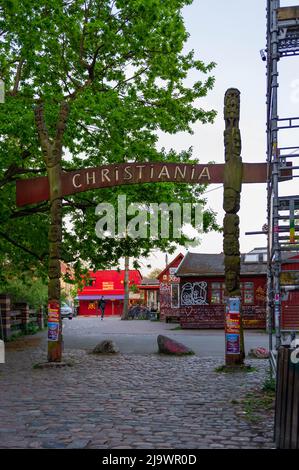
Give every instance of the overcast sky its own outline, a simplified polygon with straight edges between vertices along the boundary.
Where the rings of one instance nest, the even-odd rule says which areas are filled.
[[[194,49],[197,57],[206,61],[216,61],[217,67],[213,70],[216,80],[215,87],[204,100],[200,100],[200,106],[217,110],[218,115],[214,125],[194,125],[194,135],[179,134],[175,136],[161,135],[159,144],[167,149],[174,148],[178,151],[193,146],[194,156],[202,163],[213,161],[222,163],[224,159],[223,134],[224,125],[223,116],[223,102],[225,90],[233,86],[241,91],[241,119],[240,124],[242,139],[242,154],[243,162],[264,162],[266,158],[266,89],[265,62],[261,61],[260,50],[265,48],[266,38],[266,0],[194,0],[193,4],[184,9],[184,17],[190,36],[186,49]],[[265,235],[255,236],[246,236],[244,232],[260,230],[266,221],[266,184],[243,185],[240,215],[240,240],[242,253],[267,244]],[[298,58],[283,58],[280,63],[279,117],[299,116],[299,75]],[[222,251],[222,234],[210,233],[204,236],[201,245],[192,251],[207,253],[218,253]],[[216,189],[206,194],[208,205],[218,213],[218,223],[222,223],[224,213],[222,209],[223,190],[217,185],[209,185],[208,190]],[[281,137],[280,145],[299,145],[299,130],[294,130]],[[299,193],[296,182],[283,182],[281,195],[294,194]],[[155,253],[151,258],[152,267],[164,267],[165,255],[161,253]],[[298,5],[299,1],[281,0],[281,6]],[[145,261],[142,271],[147,272]],[[178,249],[177,253],[186,249]]]

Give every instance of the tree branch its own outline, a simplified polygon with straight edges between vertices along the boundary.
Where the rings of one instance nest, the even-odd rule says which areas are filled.
[[[0,236],[13,245],[18,248],[30,255],[41,262],[42,262],[46,255],[40,256],[33,252],[16,241],[14,240],[6,234],[1,231],[0,232]]]
[[[17,67],[16,75],[14,83],[14,85],[13,89],[11,93],[12,96],[16,96],[16,95],[18,91],[20,80],[21,78],[22,68],[25,61],[23,58],[21,58]]]
[[[17,179],[16,176],[19,175],[31,173],[40,173],[46,171],[42,169],[26,169],[17,166],[13,164],[9,166],[9,167],[4,174],[4,176],[2,180],[0,180],[0,187],[2,187],[6,184],[14,181]]]
[[[14,212],[10,215],[10,219],[14,219],[28,216],[33,214],[40,213],[45,213],[49,211],[49,207],[47,202],[46,202],[32,208],[30,208]]]
[[[41,103],[36,106],[36,107],[34,111],[35,113],[35,119],[39,137],[44,157],[45,163],[48,164],[49,155],[51,154],[52,148],[52,144],[50,140],[48,130],[47,130],[44,118],[44,115],[43,104]]]

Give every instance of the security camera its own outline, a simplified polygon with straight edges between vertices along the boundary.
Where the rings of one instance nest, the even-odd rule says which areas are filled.
[[[265,50],[263,49],[261,49],[260,52],[261,57],[263,61],[266,61],[267,59],[265,52]]]

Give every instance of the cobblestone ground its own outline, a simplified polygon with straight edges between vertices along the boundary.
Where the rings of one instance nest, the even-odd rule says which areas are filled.
[[[84,351],[66,351],[64,358],[73,362],[73,367],[54,369],[33,369],[34,364],[45,360],[44,351],[36,347],[19,351],[8,351],[6,364],[0,366],[0,448],[99,448],[103,449],[134,448],[156,449],[161,448],[183,449],[210,448],[272,448],[272,419],[266,416],[253,425],[247,421],[241,403],[234,403],[248,392],[261,385],[266,375],[267,361],[253,361],[257,371],[251,373],[223,374],[214,372],[215,367],[222,364],[221,359],[192,356],[177,358],[154,355],[143,355],[93,356]]]

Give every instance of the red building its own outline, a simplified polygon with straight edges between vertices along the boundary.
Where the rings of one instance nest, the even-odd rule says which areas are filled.
[[[90,276],[85,286],[81,291],[78,291],[79,309],[79,315],[98,315],[98,300],[103,296],[106,301],[105,311],[105,315],[121,315],[123,310],[124,292],[124,276],[125,272],[122,270],[104,270],[95,272],[91,271],[89,274]],[[142,277],[138,270],[130,270],[129,273],[130,297],[130,303],[136,303],[140,298],[140,294],[138,290],[138,285],[141,283]]]
[[[143,278],[141,283],[139,286],[140,291],[142,292],[142,296],[143,304],[150,310],[159,311],[159,283],[158,279],[144,278]]]
[[[175,257],[158,276],[159,283],[160,313],[160,320],[163,321],[178,320],[180,315],[179,294],[179,286],[180,280],[175,274],[177,269],[184,257],[181,253]]]
[[[209,254],[187,253],[176,274],[180,277],[180,322],[182,328],[224,328],[225,299],[224,254]],[[267,260],[263,253],[250,253],[241,257],[241,279],[242,311],[243,324],[245,328],[266,328],[266,282]]]
[[[284,254],[284,258],[282,265],[281,279],[280,279],[282,290],[282,329],[289,330],[299,330],[299,265],[299,254],[288,255]]]

